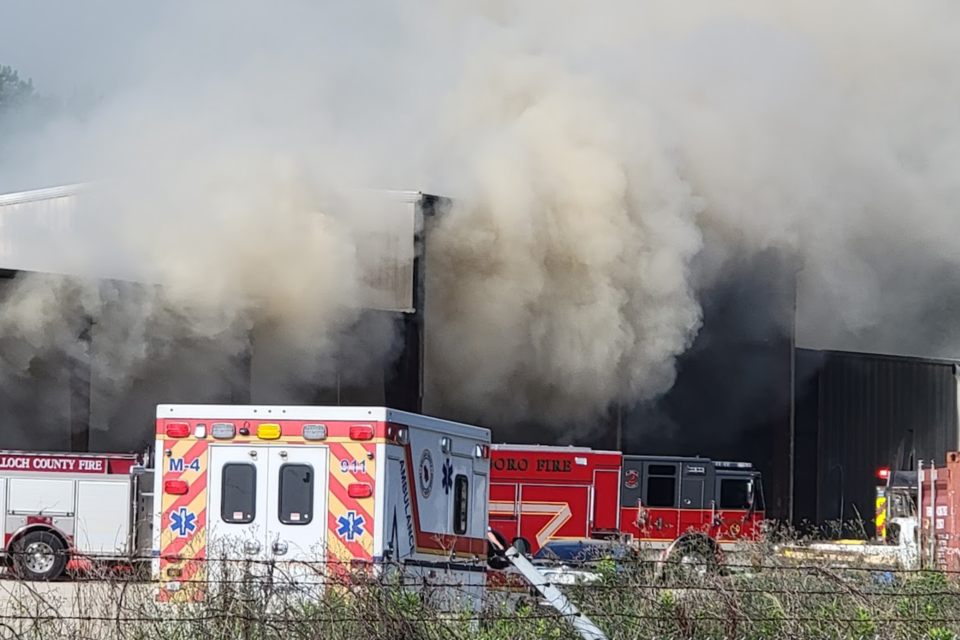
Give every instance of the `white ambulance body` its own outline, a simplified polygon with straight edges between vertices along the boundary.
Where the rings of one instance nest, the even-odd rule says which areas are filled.
[[[136,455],[42,453],[0,450],[0,516],[3,520],[3,539],[0,551],[19,577],[37,580],[55,579],[65,571],[70,560],[100,560],[129,561],[146,553],[149,548],[148,515],[152,510],[152,480],[141,464],[142,458]]]
[[[154,525],[154,574],[162,601],[202,599],[204,586],[215,584],[218,567],[241,564],[247,568],[268,567],[272,581],[311,591],[356,569],[398,570],[418,577],[405,582],[438,587],[434,594],[442,598],[457,594],[452,606],[480,607],[486,579],[488,491],[490,431],[481,428],[379,407],[233,406],[227,405],[159,405],[157,412],[155,491],[159,508]]]

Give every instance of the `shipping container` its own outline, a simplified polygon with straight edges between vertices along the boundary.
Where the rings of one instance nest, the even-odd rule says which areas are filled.
[[[794,482],[795,490],[794,523],[798,525],[860,520],[864,529],[846,528],[844,535],[875,535],[874,512],[879,469],[889,467],[915,470],[916,460],[943,461],[948,451],[958,449],[957,362],[876,354],[798,349],[796,355],[795,448]]]

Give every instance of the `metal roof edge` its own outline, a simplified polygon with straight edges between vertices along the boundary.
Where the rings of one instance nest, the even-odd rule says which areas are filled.
[[[68,196],[77,194],[82,192],[89,191],[92,187],[92,183],[75,183],[72,184],[12,193],[0,194],[0,206],[19,204]]]
[[[15,204],[67,196],[93,189],[93,183],[85,182],[4,194],[0,194],[0,205]],[[426,200],[435,201],[448,201],[447,197],[430,194],[417,190],[399,190],[364,188],[362,189],[348,189],[338,192],[346,194],[353,193],[386,196],[405,202],[415,203]]]
[[[956,365],[960,364],[960,358],[919,356],[902,353],[875,351],[863,351],[836,349],[822,349],[807,347],[796,347],[797,352],[816,354],[822,357],[833,356],[917,363],[915,364]]]

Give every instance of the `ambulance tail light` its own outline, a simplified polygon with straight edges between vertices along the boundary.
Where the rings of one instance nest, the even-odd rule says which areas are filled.
[[[188,485],[186,481],[180,480],[169,480],[164,482],[164,492],[173,495],[185,495],[188,491]]]
[[[885,481],[889,478],[889,469],[887,468],[882,468],[878,470],[878,478]]]
[[[372,486],[368,483],[352,483],[348,485],[348,496],[352,498],[367,498],[372,496]]]
[[[352,425],[349,429],[349,436],[351,440],[372,440],[374,433],[374,429],[372,425]]]
[[[490,455],[490,447],[487,445],[477,445],[475,449],[475,457],[481,459],[489,459]]]
[[[165,427],[165,433],[167,437],[174,438],[184,438],[190,436],[190,427],[189,423],[179,422],[174,422],[172,423],[167,423]]]

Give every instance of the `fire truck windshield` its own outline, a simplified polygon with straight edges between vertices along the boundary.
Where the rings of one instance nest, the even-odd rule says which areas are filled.
[[[720,509],[744,510],[753,509],[757,511],[763,511],[763,497],[759,474],[741,474],[731,475],[725,474],[719,478],[719,505]]]

